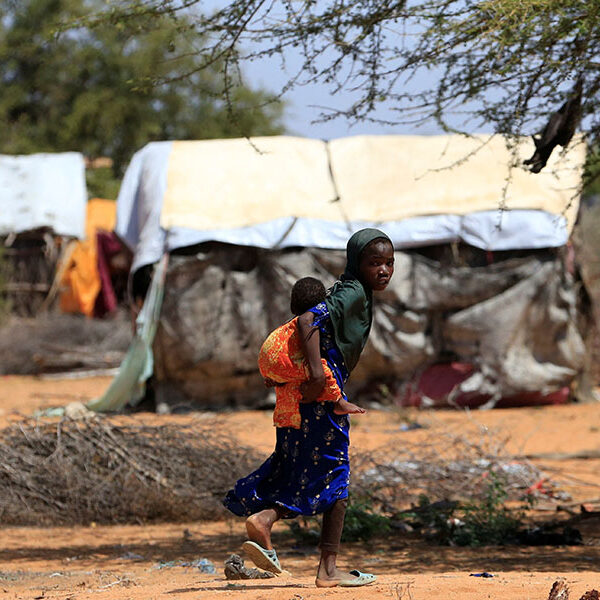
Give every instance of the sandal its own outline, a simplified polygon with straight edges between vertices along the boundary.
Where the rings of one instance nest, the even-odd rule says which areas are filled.
[[[283,573],[282,569],[275,550],[271,550],[265,549],[256,543],[251,541],[245,541],[242,546],[243,549],[253,563],[258,567],[266,571],[277,574]]]
[[[349,574],[355,576],[349,579],[333,580],[316,579],[315,583],[317,587],[358,587],[370,584],[376,581],[376,576],[369,573],[363,573],[357,570],[352,570]]]

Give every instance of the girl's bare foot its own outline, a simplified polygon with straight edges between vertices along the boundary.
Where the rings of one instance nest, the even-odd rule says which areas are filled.
[[[279,519],[279,515],[275,509],[266,509],[247,518],[246,523],[248,538],[262,547],[269,550],[273,549],[271,541],[271,530],[275,522]]]
[[[341,581],[346,581],[354,579],[354,576],[344,572],[337,568],[336,562],[337,554],[325,551],[322,551],[316,577],[316,587],[331,587],[335,586]]]
[[[340,398],[335,404],[333,411],[336,415],[355,414],[362,414],[366,413],[366,410],[353,403],[349,402],[343,398]]]

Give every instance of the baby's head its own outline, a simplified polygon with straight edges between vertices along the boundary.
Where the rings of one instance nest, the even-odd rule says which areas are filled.
[[[326,291],[322,282],[314,277],[305,277],[298,280],[292,287],[290,308],[292,313],[297,316],[306,312],[311,308],[324,301],[326,296]]]

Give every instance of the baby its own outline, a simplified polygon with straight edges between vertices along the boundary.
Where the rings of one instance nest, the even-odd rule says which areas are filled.
[[[326,290],[321,281],[312,277],[306,277],[297,281],[292,288],[290,308],[295,317],[272,332],[264,342],[259,353],[258,363],[259,369],[268,387],[275,387],[276,403],[273,418],[275,427],[287,427],[300,428],[300,418],[299,403],[304,401],[302,397],[301,384],[309,379],[309,372],[302,348],[302,342],[298,328],[298,317],[325,300]],[[337,415],[366,413],[365,410],[348,401],[343,394],[325,360],[321,359],[326,381],[325,386],[317,401],[322,402],[328,401],[334,403],[333,412]]]

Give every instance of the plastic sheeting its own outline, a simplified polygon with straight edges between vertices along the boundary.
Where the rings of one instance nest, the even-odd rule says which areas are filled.
[[[18,156],[0,155],[0,236],[46,227],[58,235],[83,238],[85,230],[87,195],[85,179],[85,167],[83,155],[73,152],[52,154],[38,154]]]
[[[146,382],[153,373],[154,363],[152,349],[152,345],[160,317],[163,298],[166,272],[169,257],[165,254],[155,268],[150,287],[142,308],[136,320],[136,332],[124,359],[120,365],[119,372],[103,395],[88,402],[85,408],[97,412],[112,412],[122,410],[127,404],[136,405],[144,396]]]
[[[80,418],[91,412],[114,412],[122,410],[128,405],[134,406],[140,402],[144,396],[146,388],[146,383],[153,373],[154,363],[152,345],[160,317],[164,291],[165,279],[169,258],[168,254],[164,254],[154,270],[149,290],[143,305],[136,320],[136,331],[117,374],[103,395],[89,401],[84,405],[78,402],[72,403],[64,407],[51,408],[43,411],[39,414],[52,417],[65,415]]]
[[[325,142],[295,138],[254,138],[255,147],[247,140],[212,140],[197,142],[153,142],[137,152],[127,170],[119,193],[116,231],[134,251],[132,270],[157,261],[165,247],[170,251],[210,240],[262,248],[309,247],[343,249],[351,232],[367,226],[378,226],[388,234],[398,249],[460,240],[485,250],[532,249],[565,245],[578,204],[576,192],[585,155],[582,143],[564,156],[557,152],[545,172],[535,175],[516,168],[505,199],[506,211],[499,210],[510,158],[500,138],[488,143],[466,163],[450,167],[456,159],[466,156],[473,148],[455,137],[360,136]]]
[[[443,324],[442,335],[447,349],[456,353],[463,359],[478,364],[480,372],[461,384],[460,391],[476,390],[497,399],[503,395],[521,392],[537,392],[548,393],[559,389],[571,380],[583,365],[585,348],[578,326],[575,290],[571,276],[564,272],[559,261],[538,262],[532,275],[516,283],[494,297],[448,316]]]
[[[406,396],[398,398],[398,403],[403,406],[424,407],[468,407],[472,408],[484,406],[491,402],[497,407],[540,406],[538,405],[564,404],[569,401],[570,389],[567,385],[556,391],[546,394],[538,392],[523,392],[513,395],[507,395],[497,400],[476,390],[466,393],[460,392],[460,385],[472,375],[474,371],[472,364],[451,362],[452,363],[435,364],[421,372],[406,386]]]
[[[550,393],[567,386],[583,367],[585,350],[578,322],[576,286],[564,267],[558,252],[549,250],[478,266],[454,266],[411,252],[396,251],[396,271],[387,291],[376,294],[374,324],[366,349],[350,379],[350,391],[373,380],[408,381],[432,364],[454,360],[475,365],[474,373],[460,384],[462,394],[474,390],[489,397],[492,403],[500,398],[528,392]],[[194,257],[173,256],[165,287],[163,310],[154,345],[157,402],[176,402],[187,400],[206,406],[237,404],[256,405],[266,394],[257,367],[257,353],[267,334],[289,317],[289,295],[292,284],[298,277],[312,275],[330,285],[344,266],[343,252],[303,249],[273,251],[210,244]],[[479,252],[479,262],[487,257]]]

